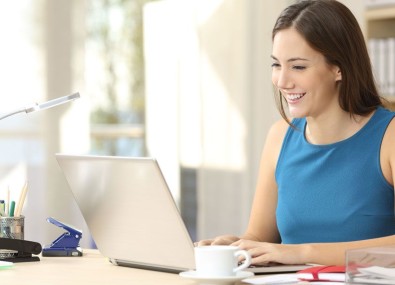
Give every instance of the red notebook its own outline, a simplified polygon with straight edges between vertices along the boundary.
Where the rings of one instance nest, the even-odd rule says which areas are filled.
[[[297,275],[298,279],[305,281],[335,281],[344,282],[345,280],[345,266],[314,266],[297,272]]]

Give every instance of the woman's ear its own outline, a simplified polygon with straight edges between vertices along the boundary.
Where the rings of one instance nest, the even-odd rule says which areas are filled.
[[[341,81],[342,79],[341,71],[339,67],[336,66],[335,69],[335,79],[336,83],[337,81]]]

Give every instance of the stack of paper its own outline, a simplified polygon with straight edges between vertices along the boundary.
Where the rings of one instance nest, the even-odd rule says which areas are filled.
[[[354,282],[360,282],[366,284],[395,284],[395,268],[389,268],[378,266],[370,266],[372,267],[358,268],[358,270],[360,273],[355,275],[353,279]]]

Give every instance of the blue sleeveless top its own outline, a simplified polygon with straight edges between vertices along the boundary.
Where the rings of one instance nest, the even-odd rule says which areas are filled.
[[[296,126],[296,130],[290,127],[286,133],[276,168],[276,180],[278,188],[278,203],[276,212],[277,224],[283,244],[289,244],[320,242],[335,242],[359,240],[386,236],[395,234],[394,199],[394,188],[385,179],[382,173],[380,163],[380,150],[382,139],[389,123],[395,114],[383,108],[379,107],[363,128],[351,137],[345,140],[331,144],[323,145],[313,145],[306,141],[305,136],[306,118],[295,119],[291,122]]]

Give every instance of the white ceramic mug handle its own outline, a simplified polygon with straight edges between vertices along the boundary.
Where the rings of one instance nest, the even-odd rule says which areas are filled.
[[[244,256],[245,259],[244,260],[239,266],[233,269],[233,272],[236,272],[244,269],[250,266],[251,262],[251,257],[249,253],[245,250],[237,250],[239,251],[235,252],[235,256],[237,257],[241,255]]]

